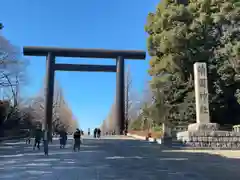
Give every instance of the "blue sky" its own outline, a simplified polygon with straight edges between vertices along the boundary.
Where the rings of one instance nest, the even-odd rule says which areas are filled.
[[[2,34],[15,45],[20,47],[25,46],[55,46],[64,47],[87,48],[124,49],[133,49],[146,50],[146,41],[147,35],[144,31],[144,27],[148,13],[155,10],[155,9],[160,0],[67,0],[1,0],[0,20],[5,26]],[[115,95],[115,91],[116,77],[115,73],[83,72],[56,72],[56,78],[63,89],[65,97],[75,116],[78,118],[81,128],[86,129],[89,127],[93,128],[99,125],[107,115],[113,102]],[[43,57],[27,57],[30,61],[30,65],[28,66],[29,82],[23,93],[29,96],[35,96],[43,85],[43,80],[45,72],[45,61]],[[148,60],[148,56],[146,61],[140,61],[128,60],[125,65],[130,67],[134,90],[141,91],[147,78]],[[89,64],[115,64],[114,60],[93,59],[57,58],[57,62]]]

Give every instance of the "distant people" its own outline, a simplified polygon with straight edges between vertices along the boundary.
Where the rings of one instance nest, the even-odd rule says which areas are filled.
[[[98,137],[97,136],[97,131],[98,131],[96,127],[94,130],[94,138]]]
[[[90,128],[88,128],[88,136],[90,136]]]
[[[30,144],[31,142],[31,131],[29,129],[27,132],[26,144]]]
[[[29,137],[31,136],[27,137],[26,142],[26,144],[30,144],[31,142],[31,137]]]
[[[73,149],[75,152],[77,148],[79,152],[80,151],[81,137],[81,131],[77,128],[73,136],[74,140],[74,144]]]
[[[41,131],[40,127],[37,127],[34,134],[35,141],[34,144],[33,149],[34,151],[36,147],[37,145],[37,147],[40,151],[40,144],[42,137],[42,129]]]
[[[60,136],[60,148],[65,148],[65,147],[67,140],[67,133],[65,129],[63,128],[62,128],[59,134]]]
[[[97,130],[97,136],[99,139],[101,135],[101,131],[99,127]]]

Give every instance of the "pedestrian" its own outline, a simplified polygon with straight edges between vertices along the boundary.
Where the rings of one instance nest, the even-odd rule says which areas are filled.
[[[31,134],[30,130],[27,131],[26,144],[30,144],[31,142]]]
[[[26,144],[30,144],[31,142],[31,137],[27,137],[26,142]]]
[[[60,148],[65,148],[65,147],[67,140],[67,133],[65,129],[66,128],[61,128],[59,135],[60,133]]]
[[[73,149],[75,152],[77,147],[78,151],[80,151],[81,137],[81,131],[77,128],[73,136],[74,136],[73,139],[74,137],[74,142]]]
[[[64,135],[64,139],[63,146],[65,149],[66,143],[67,145],[68,134],[65,130]]]
[[[99,139],[101,135],[101,131],[99,127],[97,130],[97,136]]]
[[[34,151],[35,149],[37,145],[37,147],[40,151],[40,144],[42,137],[42,131],[38,125],[35,131],[35,135],[34,133],[35,140],[33,148]]]
[[[95,128],[94,131],[94,138],[98,137],[97,136],[97,128]]]

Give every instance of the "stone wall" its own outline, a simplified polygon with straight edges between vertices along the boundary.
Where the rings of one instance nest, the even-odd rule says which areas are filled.
[[[239,149],[240,149],[240,133],[231,131],[214,131],[210,132],[188,132],[188,141],[184,142],[187,144],[193,147],[201,147],[220,148]]]

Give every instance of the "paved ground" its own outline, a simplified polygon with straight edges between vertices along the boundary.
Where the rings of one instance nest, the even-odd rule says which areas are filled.
[[[165,149],[156,144],[151,144],[147,142],[114,137],[96,140],[90,138],[84,139],[84,143],[80,152],[72,152],[72,143],[70,139],[68,146],[64,150],[60,150],[56,140],[50,147],[50,156],[44,156],[42,151],[33,151],[31,146],[23,144],[25,142],[6,142],[0,145],[0,179],[13,180],[19,180],[23,179],[30,180],[105,180],[181,180],[228,180],[226,179],[236,180],[240,179],[240,173],[239,171],[240,163],[238,159],[229,159],[216,155],[212,155],[201,153],[194,153]]]

